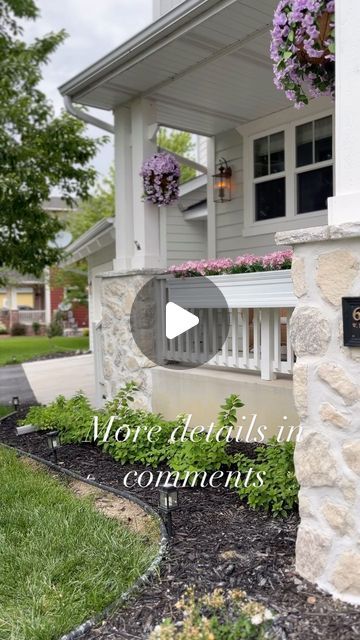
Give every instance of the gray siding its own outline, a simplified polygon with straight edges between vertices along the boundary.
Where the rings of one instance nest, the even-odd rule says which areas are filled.
[[[199,259],[206,257],[207,249],[206,221],[188,221],[184,219],[184,215],[177,206],[167,208],[167,263],[170,265],[183,262],[183,261]]]
[[[216,205],[216,256],[221,257],[235,257],[243,253],[253,253],[261,255],[277,249],[274,239],[274,233],[265,234],[249,237],[243,237],[244,213],[243,167],[244,160],[242,136],[235,130],[231,130],[217,136],[215,144],[216,148],[216,160],[223,156],[228,162],[233,170],[232,187],[232,201]]]

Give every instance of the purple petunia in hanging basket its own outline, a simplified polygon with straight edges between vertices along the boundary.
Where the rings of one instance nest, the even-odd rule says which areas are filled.
[[[143,163],[140,173],[143,179],[144,189],[144,200],[160,206],[167,206],[176,202],[179,198],[179,189],[180,165],[170,153],[164,152],[159,152],[152,156]]]
[[[288,99],[295,102],[295,106],[299,108],[308,103],[310,97],[316,98],[325,95],[335,98],[335,0],[280,0],[274,15],[270,53],[274,64],[274,81],[277,88],[284,91]]]

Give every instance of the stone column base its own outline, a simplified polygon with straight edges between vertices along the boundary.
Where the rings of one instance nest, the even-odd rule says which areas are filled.
[[[291,322],[291,338],[297,358],[294,374],[294,396],[302,427],[302,440],[296,445],[295,457],[296,473],[301,487],[299,497],[301,521],[298,533],[296,549],[296,568],[301,575],[342,600],[360,605],[360,348],[347,348],[343,346],[342,296],[360,296],[360,224],[345,224],[337,227],[329,226],[277,234],[277,244],[294,245],[293,280],[298,303]]]
[[[136,396],[136,406],[151,410],[152,387],[150,369],[155,365],[142,354],[133,338],[130,326],[130,314],[135,297],[142,287],[160,271],[146,270],[127,272],[112,272],[102,275],[102,338],[103,370],[106,398],[113,398],[124,384],[131,381],[137,382],[140,391]],[[144,323],[143,328],[155,332],[156,315],[155,298],[144,300]]]

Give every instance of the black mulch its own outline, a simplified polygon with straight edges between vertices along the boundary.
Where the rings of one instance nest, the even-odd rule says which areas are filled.
[[[298,519],[296,514],[284,520],[272,518],[266,514],[253,511],[241,503],[237,495],[226,489],[181,489],[181,511],[174,514],[175,535],[171,543],[169,555],[163,563],[160,576],[153,579],[149,587],[109,620],[87,634],[85,640],[144,640],[150,630],[165,617],[175,614],[174,605],[187,585],[194,585],[200,593],[212,591],[216,587],[245,589],[249,596],[265,604],[278,614],[275,629],[279,638],[293,640],[354,640],[360,638],[360,609],[334,600],[295,574],[294,567],[294,549]],[[91,445],[72,445],[61,448],[60,458],[65,467],[84,475],[93,474],[98,482],[122,489],[124,474],[131,470],[141,471],[139,467],[128,465],[123,467]],[[49,459],[45,435],[34,434],[16,437],[14,417],[9,417],[0,426],[0,440]],[[141,498],[156,508],[158,499],[158,490],[137,488],[133,491]]]

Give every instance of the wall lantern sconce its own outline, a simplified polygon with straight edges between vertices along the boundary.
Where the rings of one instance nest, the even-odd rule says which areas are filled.
[[[55,464],[57,464],[58,463],[57,450],[60,446],[60,442],[59,433],[57,430],[56,430],[49,432],[47,435],[47,441],[49,450],[53,453]]]
[[[231,201],[231,185],[232,169],[224,158],[220,158],[218,164],[218,169],[217,173],[213,177],[214,203],[221,203]]]
[[[172,537],[173,533],[172,518],[172,512],[179,509],[178,490],[175,486],[166,484],[159,487],[159,507],[162,514],[169,537]]]
[[[14,396],[12,399],[12,404],[15,412],[16,411],[19,409],[20,401],[18,396]]]

